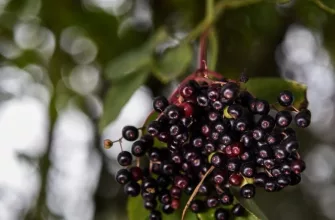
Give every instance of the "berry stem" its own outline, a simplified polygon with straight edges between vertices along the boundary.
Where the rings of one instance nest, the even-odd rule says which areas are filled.
[[[140,167],[140,157],[136,157],[136,166],[139,167]]]
[[[214,166],[211,166],[209,170],[205,173],[201,180],[198,184],[196,188],[194,190],[192,194],[189,198],[183,210],[182,216],[181,220],[184,220],[185,215],[188,208],[191,202],[198,192],[201,186],[205,179],[215,168]]]
[[[209,28],[207,28],[202,34],[200,38],[199,53],[199,66],[198,71],[205,72],[207,71],[207,41],[209,30]]]

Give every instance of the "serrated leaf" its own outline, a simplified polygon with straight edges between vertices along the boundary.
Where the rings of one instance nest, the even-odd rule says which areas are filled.
[[[118,117],[120,111],[124,106],[133,94],[146,80],[149,74],[148,69],[142,69],[121,80],[120,80],[113,84],[107,93],[104,102],[104,112],[102,118],[100,119],[99,126],[100,130],[102,129],[111,122]]]
[[[191,62],[192,58],[192,51],[191,47],[187,44],[183,44],[176,47],[169,49],[164,53],[162,59],[158,60],[155,66],[154,71],[155,74],[158,79],[166,83],[174,79],[182,74],[187,68]]]
[[[141,196],[136,196],[138,197],[129,197],[128,200],[127,205],[128,219],[131,220],[146,220],[150,219],[148,217],[150,213],[143,207],[143,200]],[[162,214],[162,219],[167,220],[172,220],[181,219],[181,216],[183,208],[181,207],[184,207],[187,201],[187,197],[183,194],[181,201],[180,208],[170,215]],[[188,212],[185,217],[185,220],[196,220],[198,219],[196,215],[194,213]]]
[[[145,66],[149,66],[152,61],[152,57],[150,51],[141,48],[136,50],[135,50],[125,53],[108,63],[105,71],[106,77],[110,80],[117,80],[127,76],[131,74]]]
[[[296,81],[281,79],[283,78],[269,77],[264,77],[260,78],[252,78],[244,85],[251,94],[258,98],[264,99],[268,101],[269,103],[274,104],[277,102],[277,98],[280,92],[284,90],[288,90],[292,92],[294,96],[294,101],[293,106],[297,108],[306,107],[307,100],[306,97],[307,86],[296,82]]]

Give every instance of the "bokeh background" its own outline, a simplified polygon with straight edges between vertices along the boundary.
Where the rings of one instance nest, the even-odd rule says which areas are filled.
[[[158,94],[169,94],[182,78],[196,69],[199,31],[195,30],[205,18],[205,1],[177,0],[0,0],[0,220],[55,220],[126,220],[126,199],[119,185],[114,182],[114,175],[119,168],[115,160],[120,147],[116,146],[109,150],[103,148],[102,143],[105,138],[116,139],[120,137],[122,126],[129,124],[140,126],[151,109],[151,98]],[[308,85],[307,95],[312,113],[312,127],[299,133],[302,144],[301,150],[308,166],[300,186],[290,188],[279,193],[270,194],[258,192],[256,201],[271,220],[318,220],[335,219],[335,107],[335,81],[334,77],[335,45],[335,18],[330,7],[335,8],[335,0],[323,0],[324,6],[317,0],[268,1],[240,8],[226,10],[217,20],[209,41],[209,61],[212,68],[228,77],[237,78],[245,68],[249,76],[277,76],[295,80]],[[181,56],[181,60],[167,59],[164,65],[148,65],[159,61],[163,53],[186,39],[191,51]],[[123,77],[113,75],[119,67],[127,73]],[[124,148],[129,149],[130,143],[124,142]],[[115,63],[121,63],[116,69]]]

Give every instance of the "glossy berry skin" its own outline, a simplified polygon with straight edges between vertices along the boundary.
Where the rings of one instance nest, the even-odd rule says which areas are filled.
[[[259,187],[264,187],[265,183],[267,182],[268,176],[265,172],[258,172],[260,173],[256,173],[254,179],[254,184]]]
[[[219,202],[218,198],[215,196],[209,196],[206,201],[206,204],[208,208],[213,208],[217,206],[218,206]]]
[[[226,179],[226,172],[222,170],[218,169],[216,170],[214,170],[212,179],[213,181],[216,185],[220,185],[223,184]]]
[[[183,115],[187,118],[191,117],[193,114],[194,109],[192,105],[190,103],[186,102],[183,103],[178,106],[183,110],[184,114]]]
[[[293,96],[292,92],[288,91],[289,90],[285,90],[281,92],[277,98],[278,103],[282,106],[286,107],[292,105],[293,101]]]
[[[127,183],[131,180],[131,173],[126,169],[120,169],[116,174],[116,180],[118,183],[123,185]]]
[[[172,204],[165,204],[164,206],[163,204],[162,211],[166,214],[171,214],[175,211],[174,210],[171,205]]]
[[[152,136],[148,134],[143,135],[140,139],[140,140],[144,142],[147,149],[151,148],[153,146],[154,142],[154,140]]]
[[[168,190],[163,190],[159,193],[158,198],[161,204],[170,204],[172,200],[172,199]]]
[[[240,169],[241,174],[245,177],[250,178],[254,177],[255,173],[255,165],[252,163],[246,163],[242,164],[242,165]]]
[[[127,166],[131,165],[132,161],[132,156],[130,152],[126,151],[123,151],[119,153],[117,157],[117,159],[118,163],[122,166]]]
[[[284,128],[288,126],[289,126],[292,121],[292,116],[290,112],[283,110],[285,111],[279,111],[276,115],[275,121],[276,119],[276,125],[279,127]]]
[[[242,205],[238,203],[239,204],[235,204],[232,208],[231,211],[234,216],[244,216],[246,213],[246,211]]]
[[[158,136],[158,135],[160,131],[162,126],[160,122],[156,121],[151,121],[153,122],[150,122],[147,128],[147,132],[152,136]]]
[[[232,104],[234,105],[230,105],[227,110],[228,114],[234,118],[238,118],[242,116],[243,112],[243,108],[242,106],[237,104]]]
[[[283,141],[282,141],[281,145],[286,152],[291,153],[297,150],[298,150],[299,146],[299,142],[297,141],[295,137],[290,137],[288,138]]]
[[[189,83],[185,85],[180,87],[179,92],[179,93],[182,97],[187,99],[195,95],[196,94],[196,90],[198,86],[199,87],[198,83],[194,81],[190,81]]]
[[[299,174],[303,172],[306,168],[305,162],[302,160],[299,159],[297,160],[292,161],[291,166],[290,166],[292,171],[296,174]]]
[[[228,189],[225,189],[223,193],[220,196],[220,200],[221,204],[227,206],[232,204],[234,200],[234,196],[232,195]]]
[[[139,132],[137,128],[133,126],[125,126],[122,130],[122,136],[125,140],[130,141],[135,141],[139,136]]]
[[[139,157],[140,157],[144,156],[147,150],[147,147],[145,142],[141,140],[137,140],[139,141],[135,141],[132,145],[131,152],[134,156]]]
[[[155,200],[145,200],[144,203],[144,208],[148,210],[154,210],[157,206],[157,201]]]
[[[134,197],[138,196],[139,195],[141,190],[140,186],[137,182],[133,181],[131,181],[127,183],[124,187],[124,193],[129,196]]]
[[[204,212],[206,207],[205,208],[205,203],[201,200],[198,199],[191,201],[190,206],[189,206],[191,211],[194,213],[199,213]]]
[[[159,97],[155,97],[153,101],[153,107],[155,111],[160,113],[164,111],[165,109],[169,104],[168,99],[167,101],[166,97],[162,96],[157,96]]]
[[[214,215],[216,220],[228,220],[230,216],[229,217],[229,212],[226,210],[222,208],[218,208],[215,212],[215,214]]]
[[[149,216],[149,220],[162,220],[162,216],[161,212],[157,211],[158,210],[155,210],[151,211],[151,212]]]
[[[267,178],[269,179],[265,182],[264,187],[265,191],[269,192],[273,192],[277,190],[277,185],[275,180],[273,179],[275,178]]]
[[[170,190],[170,194],[172,198],[177,199],[179,199],[180,198],[182,194],[182,190],[178,187],[176,186],[172,186]]]
[[[175,177],[174,180],[174,185],[181,189],[186,189],[189,183],[189,178],[187,176],[183,176],[179,175]]]
[[[239,186],[241,185],[243,181],[243,178],[240,174],[234,173],[230,175],[229,179],[229,183],[233,186]]]
[[[262,115],[266,115],[268,114],[270,110],[270,106],[268,102],[264,100],[257,100],[255,104],[255,113]]]
[[[239,88],[237,84],[236,83],[228,82],[221,88],[221,101],[225,103],[229,103],[233,101],[237,98],[239,92]]]
[[[220,153],[215,153],[211,156],[211,160],[210,161],[212,165],[219,168],[219,167],[223,166],[224,162],[225,164],[226,159],[224,155]]]
[[[247,184],[243,186],[242,186],[240,190],[240,194],[243,198],[250,199],[254,197],[255,195],[255,186],[252,184]]]
[[[164,114],[171,120],[175,120],[179,119],[183,116],[182,113],[181,109],[177,106],[173,104],[171,105],[170,105],[164,110]]]
[[[228,171],[235,172],[239,170],[240,168],[240,160],[237,158],[231,158],[230,159],[229,158],[227,162],[227,166],[226,166]]]
[[[294,119],[295,123],[298,127],[305,128],[309,126],[311,122],[311,112],[309,110],[305,109],[302,110],[298,113],[295,115]]]
[[[274,127],[276,123],[275,124],[275,120],[272,116],[268,115],[265,115],[261,117],[258,121],[258,123],[257,123],[260,128],[266,131],[272,131],[272,130]]]

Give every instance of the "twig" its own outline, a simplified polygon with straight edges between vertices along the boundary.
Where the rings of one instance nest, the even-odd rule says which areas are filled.
[[[196,188],[194,190],[188,201],[185,206],[183,210],[182,216],[181,220],[184,220],[185,215],[188,208],[191,202],[196,195],[198,193],[199,189],[207,176],[213,171],[215,167],[213,166],[211,166],[209,170],[205,173],[201,180],[198,184]]]
[[[320,0],[313,0],[314,3],[320,8],[324,10],[329,13],[334,14],[335,14],[335,9],[332,8],[326,5]]]

